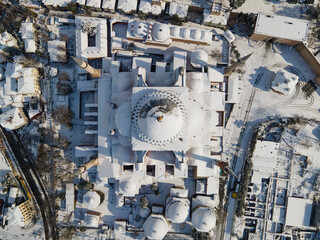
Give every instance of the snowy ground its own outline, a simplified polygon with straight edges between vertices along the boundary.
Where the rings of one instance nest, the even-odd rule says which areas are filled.
[[[279,45],[268,45],[261,42],[255,42],[242,37],[237,36],[237,40],[234,43],[242,56],[255,52],[242,68],[241,79],[239,83],[239,102],[233,106],[233,110],[227,123],[224,135],[224,159],[229,160],[237,175],[241,170],[242,166],[249,140],[253,132],[253,127],[257,124],[265,121],[271,116],[288,117],[292,117],[297,115],[306,118],[320,120],[319,107],[320,109],[320,90],[318,89],[311,97],[306,99],[301,89],[305,82],[316,77],[309,67],[292,47]],[[273,92],[270,88],[273,74],[280,69],[285,68],[299,76],[300,82],[295,91],[292,95],[286,96]],[[235,200],[229,196],[228,215],[225,238],[229,240],[232,236],[232,223]],[[238,156],[235,161],[235,153],[238,152]],[[238,239],[235,235],[233,239]],[[242,141],[239,143],[240,137]]]

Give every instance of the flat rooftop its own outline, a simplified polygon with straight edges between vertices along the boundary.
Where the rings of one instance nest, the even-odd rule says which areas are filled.
[[[282,16],[277,15],[265,14],[259,13],[257,19],[255,28],[254,33],[255,34],[267,35],[272,37],[288,39],[300,41],[305,41],[307,37],[309,26],[309,21],[300,19]]]
[[[285,224],[288,226],[301,227],[308,227],[310,226],[310,222],[312,211],[312,200],[308,199],[290,197],[288,199],[287,211],[286,216],[286,220]]]

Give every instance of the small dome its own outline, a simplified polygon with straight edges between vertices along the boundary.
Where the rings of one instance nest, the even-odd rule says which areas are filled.
[[[201,39],[202,32],[200,32],[202,31],[197,29],[193,31],[193,39],[197,40]]]
[[[98,207],[100,204],[100,197],[97,192],[93,191],[88,191],[85,195],[84,193],[83,200],[83,204],[84,204],[86,208],[90,209],[94,209]]]
[[[197,68],[201,68],[206,66],[208,62],[208,53],[204,50],[197,50],[191,53],[190,62],[193,67]]]
[[[125,137],[131,137],[131,103],[128,101],[126,101],[118,107],[118,108],[115,115],[115,123],[119,133]]]
[[[186,28],[185,27],[182,31],[182,36],[185,38],[190,38],[190,29]]]
[[[141,208],[139,213],[142,218],[145,218],[150,214],[151,210],[147,207],[143,207],[145,208]]]
[[[188,217],[189,213],[189,206],[185,203],[180,201],[176,201],[172,203],[167,207],[166,216],[166,218],[170,221],[176,223],[181,223],[185,222]]]
[[[139,138],[144,141],[154,145],[163,146],[176,141],[184,130],[187,117],[186,109],[180,99],[174,94],[168,91],[153,91],[140,99],[134,108],[133,117],[133,125]]]
[[[171,27],[170,30],[172,36],[177,37],[180,35],[180,28],[176,27]]]
[[[140,21],[136,21],[134,24],[133,29],[133,34],[137,37],[143,37],[147,35],[148,31],[148,25],[145,23]]]
[[[143,225],[143,228],[146,235],[148,239],[155,240],[160,240],[164,238],[168,231],[168,226],[166,220],[161,216],[152,215],[150,216],[149,216]]]
[[[216,225],[216,217],[215,213],[213,209],[208,207],[199,207],[199,208],[195,210],[192,214],[192,225],[200,232],[208,232],[213,229]]]
[[[134,196],[136,194],[137,186],[137,180],[132,177],[131,177],[129,178],[128,178],[120,180],[119,187],[122,192],[124,196]]]
[[[159,23],[155,24],[152,30],[152,36],[156,41],[160,41],[161,42],[165,41],[169,38],[170,34],[170,30],[168,26],[164,24],[160,24]]]

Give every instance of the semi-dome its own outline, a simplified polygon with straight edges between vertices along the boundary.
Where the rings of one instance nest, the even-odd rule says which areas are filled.
[[[168,225],[166,221],[163,217],[163,216],[162,216],[153,215],[149,216],[143,225],[143,228],[146,235],[148,239],[156,240],[160,240],[164,238],[168,231]]]
[[[136,105],[133,112],[133,126],[139,138],[144,141],[157,146],[164,146],[177,140],[183,132],[187,118],[187,113],[185,107],[180,99],[173,93],[169,91],[158,91],[160,90],[151,92],[140,99]]]
[[[155,24],[152,30],[152,36],[156,41],[160,41],[161,42],[165,41],[169,38],[170,34],[170,30],[168,26],[164,24],[156,23],[158,24]]]
[[[176,223],[181,223],[185,222],[188,217],[189,213],[189,206],[185,202],[179,201],[174,201],[168,205],[166,213],[166,218],[170,221]]]
[[[136,194],[137,186],[137,180],[132,177],[131,177],[124,179],[120,180],[119,187],[122,192],[124,196],[134,196]]]
[[[178,37],[180,34],[180,28],[178,27],[171,27],[170,30],[172,36],[174,37]]]
[[[125,137],[131,137],[131,104],[129,101],[125,101],[127,102],[122,103],[118,108],[115,115],[115,123],[119,133]]]
[[[213,229],[216,225],[216,217],[215,213],[213,209],[208,207],[199,207],[199,208],[195,210],[192,214],[192,225],[200,232],[208,232]]]
[[[147,23],[140,21],[136,21],[133,26],[133,34],[137,37],[143,37],[147,35],[148,31],[148,27]]]
[[[188,79],[187,80],[187,85],[190,89],[194,91],[201,92],[203,89],[203,77],[204,79],[203,74],[202,72],[192,72],[190,73],[191,77]]]
[[[196,68],[201,68],[206,66],[208,62],[208,54],[205,50],[199,49],[201,50],[197,50],[191,53],[190,61],[192,66]]]

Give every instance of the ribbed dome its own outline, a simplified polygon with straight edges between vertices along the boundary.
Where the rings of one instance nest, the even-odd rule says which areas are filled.
[[[177,37],[180,35],[180,28],[176,27],[171,27],[170,30],[172,36]]]
[[[171,92],[167,91],[153,91],[140,99],[134,109],[133,116],[133,126],[140,139],[154,145],[163,146],[176,141],[184,130],[187,117],[187,113],[185,107],[179,98]]]
[[[166,216],[169,221],[176,223],[181,223],[185,222],[189,214],[189,206],[185,203],[180,201],[176,201],[170,204],[169,205],[166,212]]]
[[[152,36],[156,41],[160,41],[161,42],[165,41],[169,38],[170,34],[170,30],[168,26],[164,24],[160,24],[159,23],[155,24],[152,30]]]
[[[133,32],[136,37],[143,37],[147,35],[148,29],[148,25],[145,23],[140,21],[136,21],[134,24],[133,28]]]
[[[166,221],[163,217],[159,216],[152,215],[148,217],[143,226],[144,231],[148,239],[156,240],[160,240],[164,238],[168,231],[168,226]]]
[[[213,229],[216,225],[216,217],[215,213],[213,209],[208,207],[199,207],[199,208],[195,210],[192,214],[192,225],[200,232],[208,232]]]
[[[196,68],[201,68],[207,65],[208,61],[208,53],[204,50],[197,50],[191,53],[190,61],[192,66]]]
[[[131,177],[129,178],[128,178],[120,180],[119,187],[122,191],[124,196],[134,196],[136,192],[137,188],[137,180],[132,177]]]

